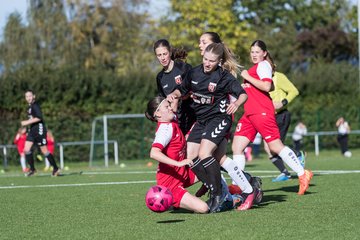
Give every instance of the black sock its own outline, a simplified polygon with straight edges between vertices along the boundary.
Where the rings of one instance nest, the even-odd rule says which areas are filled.
[[[45,153],[45,156],[48,160],[51,166],[53,166],[53,170],[55,171],[58,170],[58,167],[56,163],[52,154],[51,153],[47,153],[46,155]]]
[[[286,168],[283,161],[279,156],[275,156],[270,159],[274,165],[278,168],[280,172],[285,174],[285,175],[289,176],[290,174]]]
[[[25,155],[26,162],[29,164],[30,168],[31,171],[35,171],[34,161],[33,157],[33,153],[30,151],[31,152],[26,152]]]
[[[199,158],[194,158],[193,161],[193,166],[192,164],[191,169],[195,174],[200,181],[204,183],[205,186],[209,188],[209,183],[206,171]]]
[[[208,183],[210,184],[209,186],[212,194],[216,196],[221,195],[222,195],[221,178],[220,164],[219,163],[214,157],[208,157],[204,159],[201,162],[205,169],[210,182]]]

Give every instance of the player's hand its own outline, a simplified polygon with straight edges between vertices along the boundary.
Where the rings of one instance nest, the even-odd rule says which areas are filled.
[[[244,79],[248,80],[249,76],[250,76],[247,70],[243,70],[241,73],[241,75]]]
[[[191,166],[192,166],[192,159],[185,159],[180,162],[179,163],[179,167],[186,166],[186,165]]]
[[[273,103],[275,110],[279,109],[283,107],[283,104],[280,102],[276,102],[274,101]]]
[[[26,121],[21,121],[21,126],[26,126],[27,125],[27,121],[25,120]]]
[[[231,115],[232,114],[233,114],[238,110],[239,106],[234,102],[235,103],[230,103],[227,108],[226,110],[227,114]]]
[[[171,103],[174,103],[172,102],[177,101],[178,97],[177,98],[176,94],[169,94],[167,97],[167,101]]]

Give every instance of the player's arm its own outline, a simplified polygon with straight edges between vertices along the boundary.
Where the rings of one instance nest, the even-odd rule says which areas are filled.
[[[260,90],[267,92],[270,92],[272,88],[272,82],[270,78],[270,81],[265,81],[257,79],[249,75],[248,71],[247,70],[243,70],[241,73],[241,76],[246,80],[252,84],[254,86]]]
[[[280,79],[278,79],[281,90],[286,93],[286,97],[279,102],[279,106],[281,103],[281,107],[283,107],[285,106],[292,101],[295,97],[299,95],[299,91],[298,90],[290,80],[283,74],[279,74],[278,77]]]
[[[232,83],[232,84],[227,85],[230,87],[230,93],[233,97],[233,95],[238,96],[236,101],[230,103],[226,110],[228,115],[234,114],[238,109],[241,105],[245,103],[248,97],[245,91],[241,86],[239,82],[235,79],[234,79]]]
[[[186,159],[182,161],[176,161],[170,158],[163,153],[162,150],[156,147],[152,147],[150,153],[150,157],[155,160],[162,163],[178,167],[181,167],[186,165],[190,163],[191,161],[191,159]]]
[[[27,126],[41,121],[41,119],[36,117],[33,118],[28,120],[21,121],[21,126]]]

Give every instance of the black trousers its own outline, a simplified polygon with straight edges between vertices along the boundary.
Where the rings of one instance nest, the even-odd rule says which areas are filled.
[[[337,138],[337,140],[340,145],[341,151],[343,155],[347,150],[348,152],[348,134],[339,134]]]

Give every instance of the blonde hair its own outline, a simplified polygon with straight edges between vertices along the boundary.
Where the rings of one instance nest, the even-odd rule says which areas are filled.
[[[222,69],[226,69],[228,71],[235,77],[237,77],[237,74],[241,72],[240,71],[242,66],[238,63],[234,56],[226,46],[222,43],[211,43],[206,47],[205,51],[215,53],[213,54],[218,55],[221,60],[220,64],[221,64]]]
[[[224,49],[224,53],[222,57],[223,61],[224,60],[221,64],[222,68],[228,70],[235,78],[240,73],[243,66],[240,65],[235,55],[227,45],[222,41],[220,36],[218,33],[214,32],[206,32],[201,35],[208,35],[211,42],[214,43],[222,44]]]

